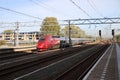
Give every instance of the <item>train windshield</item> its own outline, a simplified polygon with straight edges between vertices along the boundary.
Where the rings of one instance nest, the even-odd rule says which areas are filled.
[[[46,39],[44,38],[40,38],[39,41],[44,41]]]

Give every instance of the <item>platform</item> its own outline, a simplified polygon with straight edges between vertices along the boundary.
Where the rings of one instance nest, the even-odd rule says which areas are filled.
[[[120,45],[119,47],[118,43],[113,43],[102,56],[92,68],[83,79],[84,80],[120,80]]]

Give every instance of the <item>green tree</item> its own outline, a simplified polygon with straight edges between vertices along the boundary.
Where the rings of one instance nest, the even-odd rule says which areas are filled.
[[[10,33],[8,34],[13,33],[13,30],[4,30],[3,34],[4,33]]]
[[[116,35],[114,36],[116,37],[114,37],[116,41],[120,41],[120,34]]]
[[[85,36],[85,31],[82,30],[78,27],[80,26],[71,25],[70,27],[71,31],[70,29],[71,33],[71,37],[76,38],[85,37],[86,35]],[[64,36],[69,36],[69,26],[65,26],[61,31],[63,33],[60,33]]]
[[[2,45],[6,45],[6,41],[4,40],[0,40],[0,47]]]
[[[50,35],[56,36],[60,34],[60,26],[56,18],[52,17],[47,17],[43,20],[42,25],[40,29],[41,33],[41,35],[51,34]]]

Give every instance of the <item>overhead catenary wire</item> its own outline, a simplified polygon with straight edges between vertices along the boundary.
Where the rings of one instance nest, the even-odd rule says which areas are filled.
[[[89,17],[92,18],[86,11],[76,4],[73,0],[68,0],[71,2],[76,6],[84,13]]]
[[[99,15],[105,18],[97,9],[92,6],[92,4],[89,2],[89,0],[86,1],[89,3],[89,4]],[[72,0],[69,1],[72,1],[78,8],[82,9],[84,11],[84,13],[86,13],[86,15],[88,15],[91,18],[92,18],[88,13],[85,12],[80,6],[79,6],[74,2]],[[95,4],[94,4],[95,5]],[[96,26],[96,25],[95,26]],[[101,26],[101,25],[100,25]],[[95,28],[96,28],[96,27]]]
[[[96,7],[95,4],[92,2],[92,0],[89,1],[89,0],[87,0],[88,3],[93,8],[94,11],[96,11],[101,17],[104,17],[102,13],[99,12],[96,8],[95,8]],[[92,3],[89,2],[91,1]],[[94,4],[94,6],[92,4]],[[94,7],[95,6],[95,7]]]
[[[65,23],[67,22],[64,20],[51,21],[43,21],[45,20],[41,21],[37,21],[33,20],[35,21],[18,21],[18,23],[23,24],[41,24],[45,22],[52,23],[53,23],[57,22],[58,24]],[[8,24],[11,25],[9,24],[13,25],[17,22],[0,22],[0,25]]]
[[[10,9],[2,7],[0,7],[0,9],[6,10],[12,12],[23,15],[29,17],[37,19],[42,20],[41,18],[37,17],[24,13]]]
[[[96,7],[95,4],[92,2],[92,0],[91,0],[91,2],[93,3],[93,5],[90,2],[89,0],[87,0],[88,4],[93,8],[94,11],[96,11],[98,15],[99,14],[101,17],[104,17],[103,14],[100,13],[97,9],[95,8]],[[95,28],[96,28],[96,25],[95,25]],[[94,5],[94,6],[93,5]],[[95,7],[94,6],[95,6]],[[101,26],[101,25],[100,25]]]
[[[92,23],[96,24],[97,23],[103,24],[106,23],[104,24],[109,23],[109,24],[112,23],[110,24],[117,22],[119,23],[120,21],[120,17],[115,17],[113,18],[98,18],[84,19],[70,19],[70,21],[73,21],[71,22],[77,21],[79,23],[83,23],[81,24],[86,23],[91,24]],[[36,23],[40,24],[40,22],[55,22],[60,21],[58,22],[67,23],[65,22],[69,20],[63,20],[51,21],[43,21],[45,20],[41,21],[39,21],[33,20],[35,21],[30,21],[22,22],[22,21],[18,23],[27,23],[25,24],[29,23],[27,24],[32,23]],[[0,22],[0,24],[13,24],[17,22],[15,22]]]
[[[48,9],[48,8],[43,6],[36,2],[32,0],[28,0],[31,2],[35,4],[44,8]]]
[[[66,15],[57,10],[53,9],[55,8],[51,6],[42,2],[43,1],[35,0],[36,1],[32,0],[28,0],[38,6],[42,7],[51,12],[57,14],[61,16],[69,16],[67,15]]]
[[[49,8],[52,8],[53,10],[53,7],[49,5],[44,3],[44,2],[40,0],[36,0],[36,1]]]

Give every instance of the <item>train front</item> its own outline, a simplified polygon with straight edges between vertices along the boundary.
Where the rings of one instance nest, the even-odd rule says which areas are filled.
[[[37,47],[37,51],[42,51],[46,50],[46,38],[44,37],[40,37],[37,44],[36,49]]]

